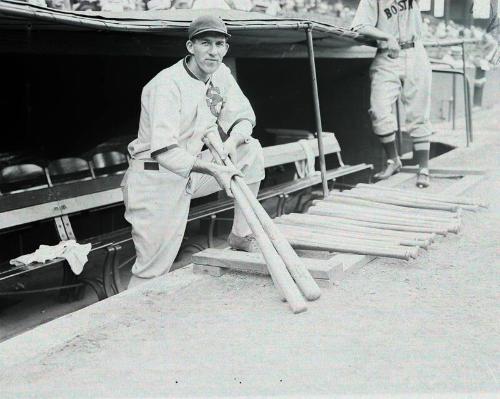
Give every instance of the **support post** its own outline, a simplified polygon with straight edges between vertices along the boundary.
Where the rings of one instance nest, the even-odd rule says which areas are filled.
[[[456,75],[454,74],[452,74],[452,122],[452,130],[454,131],[456,128]]]
[[[466,60],[465,41],[462,41],[461,47],[462,47],[463,76],[464,101],[465,105],[465,118],[466,126],[467,148],[473,140],[472,135],[472,114],[470,96],[470,92],[469,81],[467,77],[466,70]]]
[[[325,198],[329,195],[328,185],[326,175],[326,166],[323,143],[322,136],[322,127],[320,109],[315,63],[313,43],[313,34],[312,36],[313,27],[311,23],[309,23],[306,29],[308,53],[310,66],[311,80],[313,95],[314,110],[315,118],[316,132],[318,144],[320,168],[323,188],[323,194]]]

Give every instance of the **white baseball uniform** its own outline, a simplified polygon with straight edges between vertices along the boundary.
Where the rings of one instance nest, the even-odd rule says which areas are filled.
[[[400,95],[404,105],[406,118],[406,127],[413,139],[415,150],[424,150],[429,149],[429,138],[432,132],[430,117],[431,85],[432,73],[430,63],[421,41],[422,35],[422,23],[418,0],[361,0],[352,24],[352,29],[357,30],[364,26],[372,26],[392,35],[401,43],[415,42],[413,47],[400,51],[399,57],[395,59],[390,58],[385,50],[387,43],[380,40],[377,54],[370,68],[371,85],[370,114],[374,131],[383,143],[391,142],[396,138],[394,133],[397,129],[397,119],[392,107]]]
[[[184,234],[191,199],[211,194],[221,189],[214,177],[190,171],[197,157],[209,161],[213,161],[209,151],[201,151],[203,144],[202,139],[207,131],[219,128],[228,133],[237,132],[245,137],[245,143],[238,147],[238,158],[236,166],[243,172],[247,184],[259,183],[264,177],[264,165],[262,149],[258,141],[250,136],[255,122],[255,115],[249,102],[242,92],[227,66],[222,64],[206,83],[200,80],[187,68],[187,58],[158,73],[143,89],[141,99],[141,111],[138,138],[129,144],[128,150],[132,158],[122,184],[126,209],[125,217],[132,226],[132,235],[137,255],[132,271],[138,277],[149,278],[161,275],[169,271],[179,249]],[[165,169],[154,160],[160,153],[169,160],[170,169]],[[235,211],[235,224],[246,225],[246,221],[241,218],[241,212]]]

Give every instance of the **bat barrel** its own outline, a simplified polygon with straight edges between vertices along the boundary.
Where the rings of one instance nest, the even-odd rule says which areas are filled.
[[[294,313],[300,313],[307,310],[306,304],[298,288],[289,274],[285,265],[273,246],[263,229],[256,216],[252,213],[251,208],[244,194],[234,181],[231,188],[236,200],[240,205],[247,222],[255,236],[257,243],[268,266],[269,271],[275,283],[288,303]]]
[[[302,292],[305,298],[310,301],[317,300],[321,295],[321,291],[319,287],[303,264],[302,260],[300,259],[286,239],[276,227],[273,221],[259,203],[241,177],[235,175],[235,182],[244,194],[252,210],[262,225],[279,255],[283,260],[288,270]],[[230,159],[227,164],[231,164]]]

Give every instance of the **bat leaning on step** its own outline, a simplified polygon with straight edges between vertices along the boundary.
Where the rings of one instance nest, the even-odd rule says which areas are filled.
[[[288,302],[294,313],[304,312],[307,308],[301,294],[308,300],[315,300],[320,297],[321,291],[314,280],[282,233],[281,233],[240,176],[234,176],[231,181],[231,190],[235,199],[239,204],[260,248],[268,266],[269,271],[277,288]],[[228,166],[234,166],[229,158],[224,154],[222,142],[217,134],[211,133],[204,138],[205,143],[218,163]]]

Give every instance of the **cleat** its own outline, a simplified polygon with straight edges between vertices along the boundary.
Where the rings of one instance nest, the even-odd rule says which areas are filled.
[[[374,175],[374,177],[378,180],[384,180],[397,173],[401,170],[402,166],[401,160],[398,157],[396,160],[388,159],[386,168],[382,171]]]
[[[419,188],[426,188],[430,185],[430,181],[429,170],[426,168],[421,168],[417,174],[417,178],[416,185]]]
[[[227,241],[232,250],[238,250],[248,252],[261,252],[257,244],[255,237],[251,234],[244,237],[237,236],[231,232],[228,237]]]

